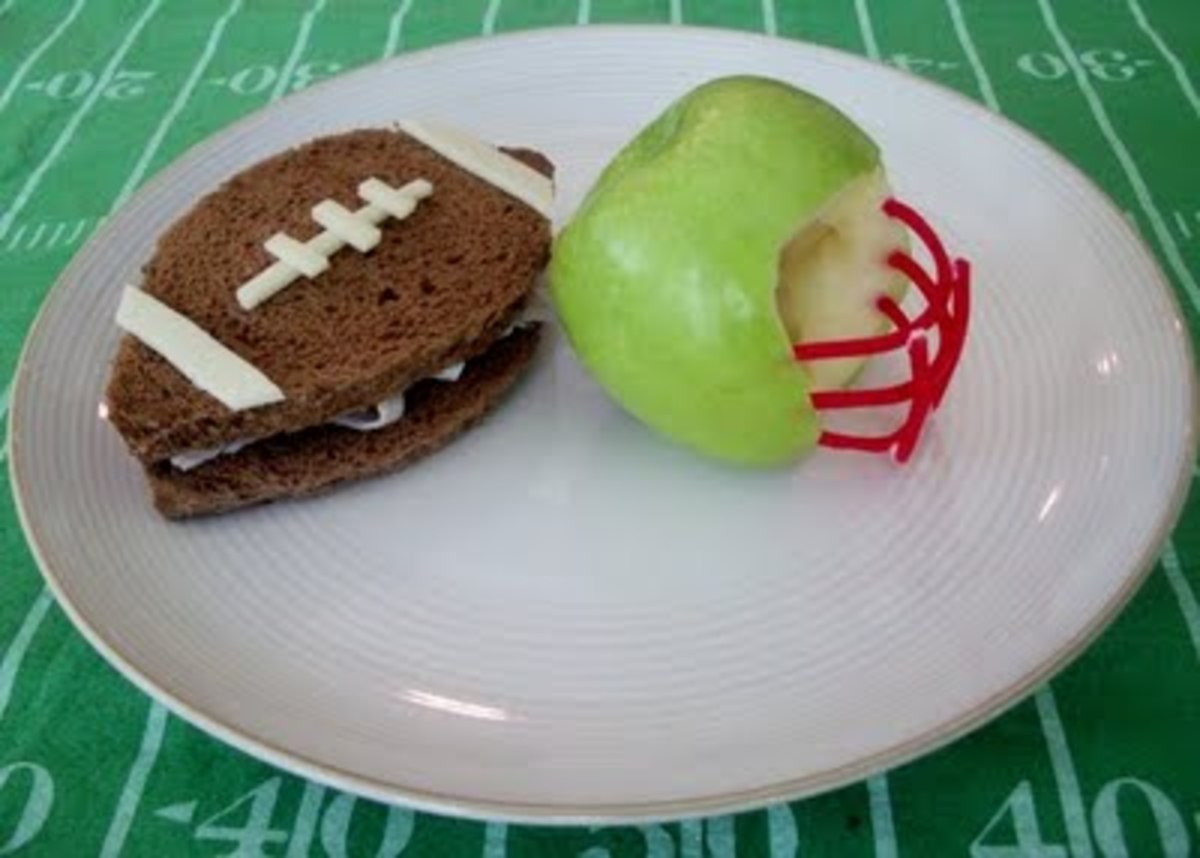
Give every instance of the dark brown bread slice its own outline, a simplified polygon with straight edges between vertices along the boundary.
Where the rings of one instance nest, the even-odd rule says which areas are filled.
[[[164,234],[144,272],[142,288],[184,314],[267,374],[288,395],[285,402],[235,413],[189,383],[176,369],[129,335],[122,338],[105,396],[112,422],[135,455],[148,463],[184,452],[321,424],[341,413],[377,402],[396,390],[486,349],[507,327],[526,301],[548,257],[551,225],[534,210],[460,168],[401,132],[371,129],[320,138],[252,166],[206,197]],[[352,209],[362,205],[355,188],[370,175],[398,186],[422,176],[434,184],[434,191],[405,222],[384,221],[382,242],[367,255],[346,247],[332,257],[330,268],[312,281],[301,279],[254,310],[244,312],[236,302],[236,288],[274,261],[261,245],[278,230],[305,241],[321,229],[309,218],[312,205],[329,197]],[[548,176],[553,168],[543,156],[525,149],[510,152]]]
[[[485,416],[517,380],[535,352],[541,330],[535,327],[519,329],[467,364],[459,382],[421,381],[406,393],[406,415],[396,423],[375,432],[359,432],[330,425],[265,439],[235,454],[222,456],[191,471],[179,471],[162,462],[146,466],[155,505],[166,517],[179,518],[226,511],[258,503],[311,494],[344,482],[393,471],[441,447]]]

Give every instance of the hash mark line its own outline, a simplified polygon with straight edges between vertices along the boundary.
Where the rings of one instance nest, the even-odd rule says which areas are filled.
[[[763,32],[767,35],[772,36],[776,36],[778,31],[776,10],[774,0],[762,0],[762,16]]]
[[[270,102],[274,102],[286,94],[292,78],[310,39],[315,19],[326,5],[326,0],[315,0],[302,17],[298,29],[296,39],[281,71],[277,82],[269,99]]]
[[[1070,69],[1080,90],[1088,104],[1094,119],[1121,166],[1143,211],[1148,218],[1170,266],[1178,278],[1194,308],[1200,312],[1200,288],[1183,259],[1178,246],[1151,196],[1148,186],[1124,143],[1117,134],[1098,94],[1088,78],[1077,54],[1060,27],[1049,0],[1038,0],[1046,28],[1055,42],[1059,52]]]
[[[37,45],[15,70],[13,77],[0,95],[0,113],[11,100],[30,70],[47,50],[56,42],[75,19],[86,4],[86,0],[76,0],[74,4],[60,20],[43,41]]]
[[[1002,112],[988,73],[980,58],[976,46],[968,28],[959,0],[947,0],[947,4],[958,40],[973,72],[981,95],[986,105],[997,113]]]
[[[590,22],[591,14],[591,5],[590,0],[579,0],[576,21],[576,25],[586,25]]]
[[[1183,570],[1173,541],[1168,540],[1161,557],[1161,561],[1164,571],[1177,600],[1198,659],[1200,659],[1200,603],[1190,585]]]
[[[392,57],[398,49],[401,43],[404,23],[415,0],[402,0],[390,19],[387,38],[384,49],[382,58],[386,59]]]
[[[167,112],[144,147],[139,159],[113,204],[110,213],[120,207],[140,183],[168,132],[189,100],[212,59],[221,40],[228,22],[240,11],[242,0],[232,0],[226,11],[213,25],[200,56]]]
[[[11,401],[12,378],[6,384],[2,394],[0,394],[0,421],[2,421],[7,417]],[[3,434],[3,439],[0,443],[0,463],[2,463],[7,459],[9,451],[8,433],[6,428]]]
[[[669,20],[671,24],[678,25],[683,23],[683,0],[670,0],[669,13]]]
[[[497,20],[500,10],[502,4],[502,0],[489,0],[482,21],[481,31],[484,36],[489,36],[494,34]]]
[[[1087,815],[1081,789],[1066,735],[1052,690],[1046,685],[1039,689],[1035,696],[1036,705],[1061,802],[1072,858],[1093,858],[1094,854]]]
[[[147,782],[161,747],[167,721],[167,710],[156,702],[151,702],[146,724],[138,753],[130,769],[99,854],[99,858],[117,858],[122,851]]]
[[[1200,118],[1200,97],[1192,83],[1183,63],[1149,21],[1138,0],[1128,0],[1129,9],[1139,27],[1147,36],[1172,70],[1180,87],[1196,115]]]
[[[869,9],[868,0],[855,0],[855,7],[862,39],[867,56],[873,60],[879,61],[881,57]]]
[[[43,587],[28,611],[17,632],[0,662],[0,720],[2,720],[11,698],[12,691],[24,660],[36,633],[48,612],[53,600],[47,588]]]
[[[161,0],[150,0],[128,31],[83,102],[72,116],[52,145],[50,150],[42,161],[28,176],[25,183],[9,207],[0,218],[0,241],[2,241],[50,168],[70,143],[79,126],[106,91],[133,43],[161,5]]]
[[[897,858],[899,853],[889,788],[886,774],[880,774],[869,779],[867,783],[869,795],[869,804],[874,840],[876,858]]]

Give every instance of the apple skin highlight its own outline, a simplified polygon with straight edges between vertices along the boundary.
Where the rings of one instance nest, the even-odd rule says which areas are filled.
[[[610,162],[555,242],[549,272],[551,294],[571,345],[585,367],[620,405],[651,428],[702,454],[748,467],[789,464],[815,446],[821,434],[820,418],[811,401],[813,376],[793,355],[793,337],[780,314],[779,298],[781,253],[840,193],[866,177],[883,175],[879,148],[855,123],[827,102],[778,81],[743,75],[711,81],[687,93],[639,133]],[[887,327],[887,320],[874,309],[880,293],[867,294],[846,285],[846,320],[840,337],[869,336]],[[904,280],[896,277],[887,291],[897,302],[903,296]],[[866,261],[883,269],[883,259]]]

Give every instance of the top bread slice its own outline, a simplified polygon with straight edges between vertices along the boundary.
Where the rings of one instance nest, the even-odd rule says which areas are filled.
[[[250,167],[201,200],[161,237],[153,257],[143,269],[142,289],[188,317],[263,372],[286,393],[282,402],[235,413],[191,383],[170,364],[130,335],[122,336],[105,394],[109,418],[135,456],[150,463],[178,454],[320,425],[345,412],[371,406],[420,379],[483,352],[510,327],[528,299],[548,258],[552,228],[538,212],[397,130],[365,129],[319,138]],[[423,177],[435,188],[407,219],[383,221],[381,243],[365,255],[348,246],[330,257],[330,268],[311,280],[300,279],[253,310],[243,310],[235,298],[238,287],[274,262],[262,243],[278,231],[304,242],[321,230],[309,214],[316,203],[329,198],[352,210],[362,205],[356,187],[371,176],[397,187]],[[540,153],[517,149],[504,151],[551,177],[553,165]]]

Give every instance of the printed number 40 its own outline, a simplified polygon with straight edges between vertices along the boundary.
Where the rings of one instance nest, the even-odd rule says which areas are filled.
[[[970,858],[1069,858],[1066,849],[1060,845],[1048,845],[1043,842],[1035,808],[1032,787],[1029,781],[1022,781],[1012,792],[970,847]],[[1011,845],[989,845],[982,842],[993,835],[993,830],[1003,825],[1004,818],[1010,814],[1015,831],[1016,843]]]
[[[1168,858],[1187,858],[1191,853],[1191,844],[1186,824],[1171,799],[1153,784],[1134,778],[1119,778],[1105,784],[1092,807],[1091,823],[1102,858],[1129,858],[1133,855],[1127,843],[1118,810],[1118,802],[1123,790],[1140,792],[1145,799],[1157,826],[1161,844],[1161,854]],[[970,858],[1068,858],[1067,849],[1061,845],[1047,844],[1043,841],[1038,822],[1032,787],[1029,781],[1021,781],[970,846]],[[990,844],[983,841],[999,839],[1005,817],[1011,817],[1016,844]]]
[[[267,845],[286,842],[290,836],[288,830],[271,827],[281,786],[281,777],[272,777],[199,824],[194,833],[195,839],[233,844],[233,850],[221,854],[220,858],[265,858],[276,853],[266,849]],[[351,820],[357,801],[352,795],[339,794],[324,808],[320,824],[320,843],[329,858],[346,858]],[[375,854],[376,858],[396,858],[404,852],[411,838],[414,821],[412,811],[390,808],[387,814],[385,825]],[[237,823],[236,818],[243,813],[243,822]],[[288,854],[293,855],[294,843]]]

